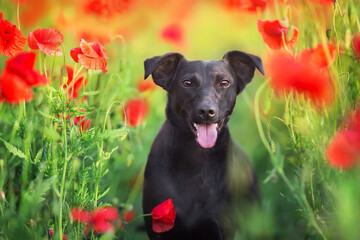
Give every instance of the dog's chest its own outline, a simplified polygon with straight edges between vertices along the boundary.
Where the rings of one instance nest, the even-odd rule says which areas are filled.
[[[228,204],[229,196],[226,181],[225,161],[223,159],[213,158],[210,156],[205,157],[201,156],[198,156],[191,161],[199,161],[194,164],[174,167],[171,176],[177,197],[179,206],[179,211],[186,215],[189,222],[193,221],[197,221],[203,218],[216,217],[221,209]],[[182,163],[186,164],[185,161]]]

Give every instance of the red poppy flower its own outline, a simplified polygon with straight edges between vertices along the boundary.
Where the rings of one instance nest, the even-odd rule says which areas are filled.
[[[346,169],[353,167],[356,162],[360,159],[360,130],[356,131],[350,130],[343,130],[338,132],[332,140],[327,149],[326,153],[328,161],[331,166],[335,168]]]
[[[118,218],[118,212],[117,208],[113,207],[103,207],[95,210],[91,213],[88,212],[83,210],[77,209],[72,209],[71,213],[75,221],[77,221],[90,224],[94,229],[95,232],[102,233],[115,231],[114,230],[113,222],[114,224]],[[85,231],[84,229],[84,233],[85,235]]]
[[[151,213],[153,221],[152,222],[152,227],[154,232],[160,233],[168,231],[174,227],[176,213],[174,209],[173,203],[171,199],[169,199],[154,208]]]
[[[17,104],[23,101],[29,101],[33,98],[33,94],[31,90],[31,87],[39,86],[48,84],[47,79],[37,71],[33,69],[36,61],[36,53],[32,52],[23,52],[12,58],[6,61],[6,66],[0,78],[0,93],[7,102],[11,104]]]
[[[92,224],[94,228],[94,230],[100,233],[110,232],[114,232],[114,227],[112,223],[113,223],[117,220],[118,216],[118,212],[117,208],[111,207],[104,207],[102,208],[96,209],[92,214]]]
[[[67,234],[64,234],[63,236],[63,240],[67,240]]]
[[[156,88],[157,85],[150,79],[149,79],[145,81],[144,80],[142,77],[141,79],[139,79],[137,84],[137,88],[139,92],[143,92],[150,91]]]
[[[54,231],[51,227],[48,232],[48,233],[50,237],[54,235]]]
[[[85,68],[89,69],[98,70],[103,70],[103,72],[107,72],[107,64],[106,59],[109,59],[108,58],[105,51],[103,47],[99,42],[95,41],[96,42],[87,43],[85,40],[81,39],[80,43],[80,47],[76,48],[73,48],[70,52],[70,54],[74,61],[78,63],[79,61]]]
[[[61,48],[60,46],[62,42],[63,44],[64,38],[63,34],[59,31],[55,29],[51,28],[45,28],[43,29],[38,29],[33,32],[29,32],[28,43],[29,47],[33,50],[37,50],[38,49],[48,55],[54,55],[55,53],[55,48],[56,50],[56,55],[61,56],[62,54]]]
[[[352,47],[356,57],[360,59],[360,33],[359,33],[355,35],[352,40]]]
[[[3,54],[10,57],[14,56],[23,51],[24,48],[26,43],[26,37],[23,36],[19,29],[15,28],[17,27],[9,21],[8,20],[4,20],[3,13],[0,13],[0,55]]]
[[[327,67],[333,63],[334,63],[338,54],[337,53],[337,46],[333,44],[328,43],[327,45],[319,44],[314,48],[307,50],[302,51],[300,58],[304,61],[310,61],[314,64],[321,68],[323,68]],[[342,46],[340,46],[340,50],[339,54],[341,55],[343,52]],[[329,57],[327,56],[326,51],[326,47],[329,54]]]
[[[311,62],[305,61],[301,58],[295,59],[291,56],[283,52],[276,52],[266,59],[265,69],[271,78],[271,84],[277,95],[287,94],[293,91],[298,94],[304,95],[308,99],[311,101],[314,106],[320,107],[324,104],[331,104],[333,97],[333,86],[331,78],[327,70],[325,69],[321,70]]]
[[[184,40],[183,31],[182,27],[178,24],[174,23],[175,24],[171,24],[164,27],[161,33],[161,37],[166,41],[176,44],[179,44],[183,43]]]
[[[136,215],[136,211],[133,209],[129,210],[125,209],[127,210],[124,210],[123,215],[124,220],[127,224],[128,223],[135,219]]]
[[[86,223],[90,221],[91,219],[91,214],[88,212],[84,210],[76,208],[75,208],[71,210],[71,214],[74,220],[74,221],[83,222],[81,223]]]
[[[75,80],[73,79],[74,75],[74,69],[72,66],[66,65],[67,72],[68,78],[67,82],[64,86],[63,84],[63,88],[68,90],[68,96],[73,99],[76,99],[79,95],[79,90],[87,85],[87,79],[84,80],[84,76],[83,73],[77,73],[76,79]]]
[[[350,115],[346,123],[347,128],[339,131],[333,138],[329,145],[328,144],[326,155],[329,163],[332,167],[342,169],[348,169],[354,166],[360,159],[360,110],[357,110],[356,112]]]
[[[126,118],[128,125],[133,127],[137,126],[143,122],[145,115],[147,111],[147,106],[146,102],[142,99],[135,99],[127,102],[125,106],[125,112]]]
[[[299,29],[297,27],[293,26],[293,33],[292,38],[288,40],[286,37],[287,33],[289,29],[281,25],[280,21],[278,20],[271,21],[267,20],[258,20],[257,24],[258,30],[262,37],[264,42],[272,49],[276,50],[284,47],[284,42],[288,49],[290,49],[294,48],[297,42],[298,37],[299,33]]]

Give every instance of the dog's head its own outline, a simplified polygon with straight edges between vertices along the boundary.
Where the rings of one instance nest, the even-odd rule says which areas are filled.
[[[230,51],[225,54],[222,60],[216,61],[188,61],[180,53],[168,53],[164,55],[147,59],[144,63],[145,69],[145,79],[151,74],[154,82],[168,92],[168,109],[174,117],[180,126],[185,126],[185,129],[193,132],[198,143],[204,148],[211,148],[215,145],[218,134],[229,119],[235,105],[236,97],[252,79],[256,67],[263,75],[264,73],[262,62],[259,57],[239,51]]]

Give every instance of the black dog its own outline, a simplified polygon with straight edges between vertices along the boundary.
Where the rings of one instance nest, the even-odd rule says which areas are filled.
[[[144,62],[145,70],[145,80],[151,73],[154,82],[168,92],[168,100],[166,110],[167,119],[162,126],[153,144],[149,155],[145,173],[143,196],[143,213],[150,213],[153,208],[169,198],[173,200],[176,213],[175,226],[170,231],[158,234],[152,231],[152,217],[146,217],[145,222],[148,234],[151,239],[189,240],[232,239],[234,235],[234,212],[244,203],[244,199],[250,200],[258,197],[258,188],[255,175],[246,154],[235,144],[230,135],[227,124],[233,110],[237,96],[252,79],[256,68],[264,75],[262,62],[259,57],[239,51],[232,51],[225,54],[221,61],[187,61],[180,53],[170,53],[148,59]]]

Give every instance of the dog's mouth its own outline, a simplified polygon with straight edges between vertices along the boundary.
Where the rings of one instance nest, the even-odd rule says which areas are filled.
[[[195,123],[189,119],[188,120],[191,129],[195,135],[196,136],[196,140],[202,148],[211,148],[215,145],[217,138],[219,132],[223,126],[225,122],[225,119],[222,120],[216,123],[207,123],[199,124]]]

